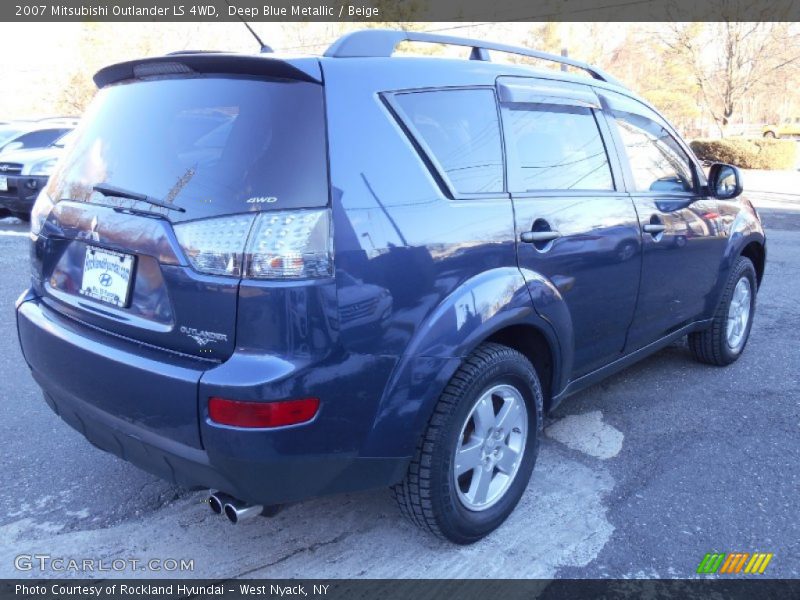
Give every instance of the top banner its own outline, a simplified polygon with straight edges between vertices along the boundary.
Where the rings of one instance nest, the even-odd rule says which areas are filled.
[[[405,22],[525,22],[548,21],[606,22],[717,21],[800,21],[800,2],[794,0],[461,0],[256,0],[14,0],[4,0],[0,5],[0,20],[11,22],[62,22],[77,21],[100,22],[149,21],[172,22],[216,22],[241,20],[260,22],[345,21],[401,24]]]

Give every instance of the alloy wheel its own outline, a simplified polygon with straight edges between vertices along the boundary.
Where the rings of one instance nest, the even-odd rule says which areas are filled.
[[[528,415],[526,403],[519,390],[507,383],[490,387],[477,400],[462,427],[453,463],[453,473],[459,500],[467,510],[478,511],[486,510],[498,502],[505,494],[511,485],[522,461],[528,433]]]

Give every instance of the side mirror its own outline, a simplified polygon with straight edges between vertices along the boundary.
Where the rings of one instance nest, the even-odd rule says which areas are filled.
[[[735,198],[741,194],[743,190],[741,174],[738,168],[731,165],[720,163],[715,163],[710,166],[708,181],[710,195],[718,199],[726,200]]]

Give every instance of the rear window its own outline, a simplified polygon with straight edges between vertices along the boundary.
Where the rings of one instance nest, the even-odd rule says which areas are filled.
[[[443,175],[457,193],[486,193],[503,191],[503,162],[500,133],[495,96],[493,90],[483,89],[457,89],[396,94],[395,98],[403,113],[404,120],[420,144],[425,146],[432,160],[439,165]]]
[[[95,184],[103,183],[184,208],[186,213],[167,212],[173,221],[272,208],[276,209],[324,206],[328,200],[327,168],[322,87],[314,83],[213,77],[168,79],[121,84],[100,91],[71,142],[71,147],[47,188],[55,202],[63,199],[126,206],[164,212],[145,203],[106,197],[92,189]]]

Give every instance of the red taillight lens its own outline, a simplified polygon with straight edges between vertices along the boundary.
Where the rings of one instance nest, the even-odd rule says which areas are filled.
[[[221,424],[240,427],[259,428],[270,428],[297,424],[309,421],[316,415],[320,403],[318,398],[310,398],[272,402],[255,402],[231,400],[212,396],[209,400],[209,415],[212,421]]]

